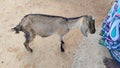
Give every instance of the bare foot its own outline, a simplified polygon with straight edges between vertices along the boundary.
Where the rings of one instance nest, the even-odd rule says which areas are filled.
[[[118,66],[114,60],[109,58],[104,58],[103,62],[106,67],[107,68],[120,68],[120,66]]]

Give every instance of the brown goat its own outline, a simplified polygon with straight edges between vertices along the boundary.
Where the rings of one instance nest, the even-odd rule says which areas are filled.
[[[32,50],[29,46],[29,43],[34,39],[36,35],[40,35],[42,37],[47,37],[55,33],[59,35],[60,37],[61,42],[60,47],[62,52],[64,52],[64,49],[62,45],[64,44],[63,40],[63,36],[71,29],[73,29],[77,27],[79,27],[81,31],[84,36],[87,36],[88,29],[91,34],[95,33],[96,29],[95,31],[95,19],[91,16],[85,15],[78,17],[73,18],[69,18],[58,16],[47,15],[41,14],[29,14],[25,16],[24,17],[21,21],[16,27],[15,27],[11,29],[17,32],[15,33],[19,33],[19,31],[21,31],[25,33],[25,36],[26,40],[24,44],[26,49],[31,52],[32,52]]]

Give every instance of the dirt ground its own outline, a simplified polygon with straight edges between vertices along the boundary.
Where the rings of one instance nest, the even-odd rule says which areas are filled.
[[[111,5],[111,1],[110,3],[109,0],[0,0],[0,68],[105,68],[104,64],[102,62],[103,58],[108,56],[109,57],[110,57],[106,49],[97,43],[100,37],[99,38],[99,33],[101,28],[101,24],[107,13]],[[30,45],[30,47],[34,50],[33,53],[31,53],[27,52],[23,44],[24,40],[25,42],[24,35],[22,32],[19,34],[14,34],[14,33],[10,31],[10,29],[18,24],[25,14],[31,14],[29,13],[45,14],[62,16],[67,17],[74,17],[87,14],[87,15],[91,15],[95,17],[96,21],[96,26],[97,32],[93,35],[89,34],[88,37],[83,37],[81,34],[80,30],[78,29],[71,30],[69,33],[64,36],[65,46],[64,45],[65,51],[64,53],[61,53],[59,48],[58,46],[60,42],[59,40],[59,36],[55,34],[49,37],[45,38],[38,36],[35,39]]]

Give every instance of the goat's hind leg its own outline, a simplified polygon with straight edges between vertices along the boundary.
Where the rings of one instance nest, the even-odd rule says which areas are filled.
[[[27,50],[27,51],[32,52],[34,51],[29,47],[29,43],[34,39],[35,35],[31,33],[26,31],[25,34],[26,42],[25,40],[24,45]]]

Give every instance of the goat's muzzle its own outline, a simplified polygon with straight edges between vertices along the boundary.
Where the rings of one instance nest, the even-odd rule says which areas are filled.
[[[93,29],[89,31],[91,32],[89,33],[94,34],[96,31],[96,29]]]

